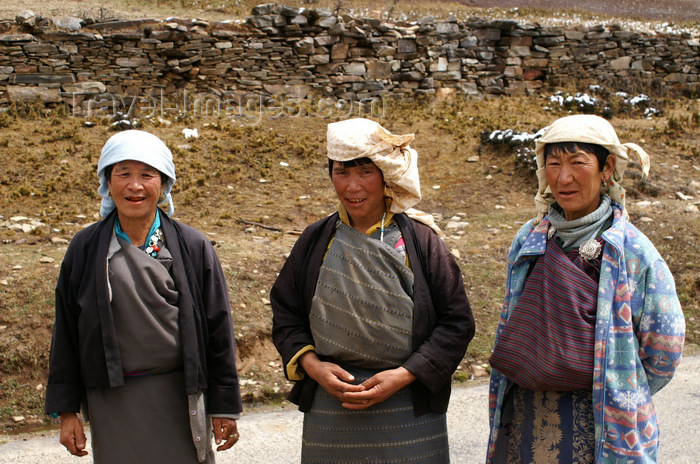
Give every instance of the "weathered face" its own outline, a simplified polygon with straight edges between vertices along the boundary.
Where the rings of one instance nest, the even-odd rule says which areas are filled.
[[[154,168],[140,161],[127,160],[114,164],[108,184],[110,193],[116,205],[119,216],[121,222],[133,220],[146,220],[153,219],[160,196],[166,186],[162,184],[160,172]]]
[[[571,153],[564,151],[556,151],[548,156],[545,165],[545,171],[548,184],[557,202],[564,212],[566,220],[574,220],[585,216],[596,210],[600,204],[600,196],[603,179],[607,179],[611,176],[615,166],[615,157],[611,155],[607,157],[602,173],[599,167],[597,157],[593,154],[578,148],[575,152]]]
[[[384,184],[382,172],[376,165],[372,163],[348,167],[339,161],[333,164],[332,179],[337,196],[350,216],[351,225],[356,228],[360,226],[364,231],[380,220],[385,211],[384,194]]]

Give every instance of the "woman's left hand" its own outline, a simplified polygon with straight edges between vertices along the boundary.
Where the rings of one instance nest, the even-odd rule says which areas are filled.
[[[235,420],[226,418],[214,417],[212,420],[215,443],[220,446],[217,447],[217,451],[221,451],[229,449],[239,440],[239,436],[237,428],[237,424]],[[223,444],[219,444],[223,442]]]
[[[369,378],[361,384],[366,390],[359,392],[348,392],[344,393],[343,397],[356,402],[345,402],[341,405],[346,409],[361,410],[366,409],[375,404],[383,402],[399,390],[413,382],[416,377],[404,367],[382,371]]]

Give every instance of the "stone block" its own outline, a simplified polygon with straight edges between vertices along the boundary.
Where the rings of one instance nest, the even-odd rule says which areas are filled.
[[[334,16],[325,16],[317,19],[314,23],[314,25],[325,29],[331,28],[337,24],[337,18]]]
[[[459,42],[459,46],[462,48],[472,49],[477,47],[478,43],[478,38],[475,36],[470,36],[463,39]]]
[[[439,57],[437,61],[435,61],[431,62],[429,68],[430,72],[443,72],[447,71],[448,63],[447,59],[444,57]]]
[[[415,40],[409,39],[400,39],[398,42],[398,53],[404,54],[417,53],[417,46]]]
[[[10,103],[23,102],[30,102],[39,101],[45,103],[58,103],[62,102],[61,93],[59,88],[51,88],[40,86],[33,87],[8,85],[6,88],[6,94],[7,98]]]
[[[330,57],[334,60],[343,60],[347,57],[349,48],[349,44],[345,43],[337,43],[332,46]]]
[[[395,47],[390,46],[386,45],[381,45],[377,47],[376,48],[376,52],[375,52],[377,57],[383,57],[392,56],[397,53],[397,48]]]
[[[629,69],[633,58],[630,56],[624,56],[610,61],[609,65],[611,69],[616,70],[620,70]]]
[[[531,51],[529,46],[511,46],[509,50],[509,53],[511,56],[526,57],[531,55]]]
[[[461,72],[455,71],[452,72],[438,72],[432,73],[431,77],[436,80],[441,81],[446,81],[453,80],[457,81],[462,79]]]
[[[136,68],[149,64],[149,60],[146,58],[116,58],[116,64],[121,67]]]
[[[30,42],[35,40],[34,36],[30,34],[2,34],[0,37],[0,42],[10,43],[25,42]]]
[[[460,34],[460,29],[458,24],[454,23],[439,22],[435,24],[435,30],[437,33],[442,35],[447,34]]]
[[[321,35],[323,36],[318,36],[314,38],[315,44],[317,46],[327,46],[332,45],[338,42],[339,38],[337,36]]]
[[[366,65],[362,62],[352,62],[348,63],[341,64],[341,69],[342,67],[344,73],[348,75],[364,75],[366,71]]]
[[[261,4],[257,5],[251,9],[251,14],[255,16],[264,15],[270,15],[275,11],[276,5],[275,3],[268,3],[266,4]]]
[[[309,58],[309,63],[314,65],[325,64],[329,63],[330,61],[330,55],[326,54],[323,54],[319,55],[311,55]]]
[[[518,66],[506,66],[504,70],[504,74],[506,77],[513,78],[520,77],[523,75],[523,71],[522,67]]]
[[[484,28],[475,30],[475,35],[478,40],[493,41],[499,41],[501,38],[501,30],[493,28]]]
[[[73,74],[47,74],[37,73],[19,74],[16,66],[15,69],[15,74],[10,77],[10,84],[53,84],[57,83],[61,84],[66,83],[71,83],[75,82],[75,78]]]
[[[391,62],[385,61],[371,60],[366,63],[369,79],[387,79],[391,77],[392,71],[392,67]]]
[[[314,53],[315,46],[314,45],[314,39],[310,37],[307,37],[302,39],[295,42],[293,46],[297,53],[305,55],[310,55]]]
[[[391,78],[396,81],[421,81],[425,78],[424,74],[417,71],[405,71],[403,72],[398,72],[393,74]]]
[[[49,43],[29,43],[23,46],[24,51],[30,54],[54,54],[58,53],[58,48],[56,45]]]

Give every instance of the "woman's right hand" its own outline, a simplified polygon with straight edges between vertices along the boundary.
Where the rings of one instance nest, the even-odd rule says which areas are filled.
[[[64,412],[60,414],[61,423],[60,438],[60,443],[72,454],[76,456],[84,456],[89,453],[85,451],[86,443],[86,436],[82,424],[76,414],[72,412]]]
[[[351,383],[355,381],[355,377],[336,364],[320,360],[314,351],[308,351],[299,358],[299,363],[304,371],[323,388],[328,393],[344,403],[351,402],[343,395],[347,392],[360,392],[365,390],[364,386]]]

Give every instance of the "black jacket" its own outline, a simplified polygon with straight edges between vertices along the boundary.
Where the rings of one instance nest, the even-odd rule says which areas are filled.
[[[451,376],[461,361],[475,332],[474,321],[464,288],[460,269],[445,245],[428,226],[410,219],[404,214],[396,214],[394,218],[402,231],[414,277],[413,353],[403,365],[418,379],[411,384],[415,415],[431,412],[446,412],[451,390]],[[282,358],[285,367],[303,347],[314,344],[310,329],[309,315],[313,296],[321,265],[338,218],[336,213],[306,228],[294,246],[271,291],[271,301],[273,312],[273,341]],[[295,384],[288,398],[304,411],[309,409],[318,383],[307,377]]]
[[[78,412],[85,395],[86,387],[117,387],[124,384],[122,364],[108,296],[107,255],[116,216],[116,210],[110,216],[77,233],[69,245],[62,264],[56,290],[56,314],[50,355],[45,407],[47,413]],[[227,286],[217,255],[209,241],[196,229],[170,219],[161,210],[161,225],[168,248],[173,257],[172,274],[179,293],[178,308],[186,393],[193,394],[204,390],[208,413],[233,414],[241,412],[242,405],[235,361],[235,346]]]

